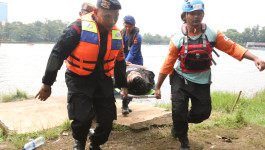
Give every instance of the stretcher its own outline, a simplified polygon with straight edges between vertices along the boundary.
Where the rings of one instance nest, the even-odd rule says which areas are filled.
[[[128,97],[133,98],[156,98],[156,95],[153,94],[155,94],[155,90],[153,89],[152,88],[149,92],[144,95],[138,95],[128,94]],[[121,90],[118,88],[114,88],[114,93],[116,94],[120,94]]]

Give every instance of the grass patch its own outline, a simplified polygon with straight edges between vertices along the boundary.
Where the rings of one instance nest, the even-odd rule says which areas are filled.
[[[5,141],[4,138],[3,131],[0,127],[0,143],[4,142]]]
[[[237,94],[224,92],[214,92],[211,94],[212,100],[212,106],[214,111],[222,112],[223,113],[232,114],[236,113],[235,116],[240,117],[239,119],[244,120],[244,122],[247,122],[265,127],[265,116],[264,118],[265,110],[265,106],[264,102],[265,98],[265,90],[262,91],[257,93],[256,93],[254,97],[252,98],[245,98],[241,96],[235,108],[235,112],[231,112],[232,108],[237,97]]]
[[[146,134],[145,134],[141,137],[144,139],[153,139],[151,140],[159,139],[167,137],[169,137],[169,134],[168,133],[158,132],[160,131],[156,131],[154,132],[150,132]]]
[[[238,107],[241,109],[244,117],[247,121],[253,124],[258,124],[256,125],[264,126],[265,128],[265,116],[264,118],[265,110],[265,105],[264,101],[265,97],[263,97],[263,101],[260,101],[260,99],[255,97],[252,98],[244,101],[242,101]]]
[[[70,122],[71,121],[67,120],[61,126],[37,132],[28,133],[24,134],[10,134],[5,137],[2,136],[3,141],[7,141],[11,143],[17,148],[21,148],[27,143],[32,140],[41,136],[43,136],[46,140],[50,140],[57,139],[63,131],[69,130],[70,128]],[[0,135],[0,139],[1,141],[1,137]]]
[[[25,92],[18,89],[13,93],[6,94],[2,94],[0,98],[1,102],[5,102],[18,101],[26,99],[33,98],[33,96],[31,95],[29,95]]]
[[[239,128],[243,127],[248,124],[248,123],[243,116],[242,112],[241,110],[231,114],[224,114],[216,117],[209,121],[204,122],[199,124],[190,124],[190,130],[192,131],[196,131],[202,129],[208,129],[217,127],[229,129]]]
[[[172,109],[172,104],[170,103],[157,103],[156,102],[155,107],[165,108],[167,111],[171,111]]]
[[[72,130],[71,129],[71,121],[67,119],[60,127],[62,131]]]
[[[126,131],[130,130],[130,128],[126,126],[118,124],[113,124],[113,130],[116,131]]]
[[[259,92],[255,93],[254,97],[251,99],[257,100],[255,101],[265,102],[265,89]]]
[[[238,94],[226,92],[225,92],[216,91],[211,93],[212,105],[212,109],[223,113],[230,113],[232,109],[234,102],[236,99],[238,95]],[[240,101],[244,100],[243,96],[242,98],[241,96],[239,101]]]

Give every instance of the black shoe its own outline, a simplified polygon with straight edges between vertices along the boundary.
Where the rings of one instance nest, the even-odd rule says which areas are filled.
[[[90,144],[89,149],[90,150],[103,150],[98,146]]]
[[[86,141],[82,141],[76,140],[74,142],[73,150],[85,150]]]
[[[122,103],[122,114],[125,115],[129,114],[129,110],[128,103],[130,101],[126,100],[123,100]]]
[[[188,135],[179,137],[179,140],[181,144],[180,149],[181,150],[190,150],[190,146],[189,141],[187,136]]]
[[[128,106],[128,111],[131,112],[132,112],[132,108],[131,110]]]
[[[129,109],[127,108],[122,107],[122,114],[125,115],[129,114]]]

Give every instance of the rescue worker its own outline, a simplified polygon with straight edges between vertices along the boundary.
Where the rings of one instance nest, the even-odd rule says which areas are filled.
[[[200,0],[186,0],[182,6],[183,14],[181,15],[184,22],[181,31],[172,37],[169,46],[169,52],[161,68],[155,90],[155,93],[160,100],[161,96],[161,91],[160,89],[167,75],[170,74],[170,80],[172,99],[172,112],[173,126],[171,131],[173,138],[178,138],[181,144],[180,149],[185,150],[190,148],[188,137],[188,123],[200,123],[205,120],[208,119],[211,113],[211,99],[210,95],[211,73],[210,67],[213,61],[212,57],[213,47],[214,47],[224,52],[240,61],[244,58],[254,61],[256,67],[261,71],[265,69],[265,62],[254,55],[252,53],[225,36],[222,32],[214,30],[201,22],[204,17],[204,3]],[[191,100],[191,110],[188,109],[189,99]],[[176,67],[174,69],[174,63],[177,63]]]
[[[97,8],[94,9],[92,13],[81,16],[81,20],[76,21],[66,28],[51,52],[46,69],[45,74],[42,80],[43,85],[38,93],[35,97],[44,102],[51,94],[51,87],[55,80],[58,71],[65,59],[67,69],[65,75],[65,79],[68,89],[67,107],[69,119],[73,120],[71,124],[72,134],[74,141],[73,150],[84,150],[92,120],[94,117],[94,110],[97,120],[97,126],[94,134],[90,135],[90,141],[89,150],[101,150],[100,145],[104,144],[107,141],[111,131],[113,120],[117,118],[115,100],[113,90],[112,76],[115,74],[116,82],[121,89],[121,97],[127,97],[128,92],[127,88],[126,75],[125,71],[126,67],[125,59],[123,51],[123,46],[121,32],[115,25],[118,19],[119,13],[121,6],[118,0],[97,0]]]
[[[124,28],[122,30],[122,34],[124,45],[124,47],[125,59],[128,64],[134,64],[143,66],[143,59],[141,51],[141,47],[142,39],[141,35],[139,33],[139,28],[135,27],[136,22],[135,21],[134,17],[130,15],[128,15],[123,18],[123,24]],[[123,102],[122,103],[122,114],[125,115],[132,111],[128,106],[128,105],[132,99],[133,98],[122,98]]]
[[[92,4],[87,2],[84,2],[81,7],[81,9],[79,13],[80,18],[81,16],[87,14],[94,11],[92,10],[96,7]]]

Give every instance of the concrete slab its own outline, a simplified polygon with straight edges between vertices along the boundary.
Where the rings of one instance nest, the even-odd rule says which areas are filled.
[[[116,103],[117,109],[117,120],[113,122],[115,123],[127,126],[133,129],[140,129],[149,127],[153,125],[159,125],[168,124],[172,122],[171,116],[171,112],[167,111],[166,110],[166,109],[155,107],[151,105],[147,104],[132,102],[130,102],[129,106],[132,110],[133,111],[126,116],[123,116],[121,112],[122,101],[121,100],[117,100],[117,105]]]
[[[43,102],[35,99],[26,100],[22,101],[5,103],[0,103],[0,127],[6,132],[26,133],[28,132],[39,131],[53,127],[59,126],[63,123],[68,119],[66,97],[50,97],[47,101]],[[129,106],[134,111],[127,116],[123,116],[121,112],[121,100],[117,100],[116,107],[117,105],[117,115],[118,117],[115,123],[123,125],[128,126],[133,129],[139,129],[148,127],[152,125],[158,125],[167,124],[172,122],[169,116],[172,112],[168,112],[164,109],[141,103],[131,102]]]
[[[47,129],[52,127],[59,126],[68,119],[66,107],[67,104],[66,101],[66,97],[55,97],[49,99],[45,102],[34,99],[27,100],[15,102],[4,103],[0,103],[0,120],[6,127],[5,131],[6,130],[10,130],[8,131],[19,133],[23,133],[44,130],[42,129]]]

